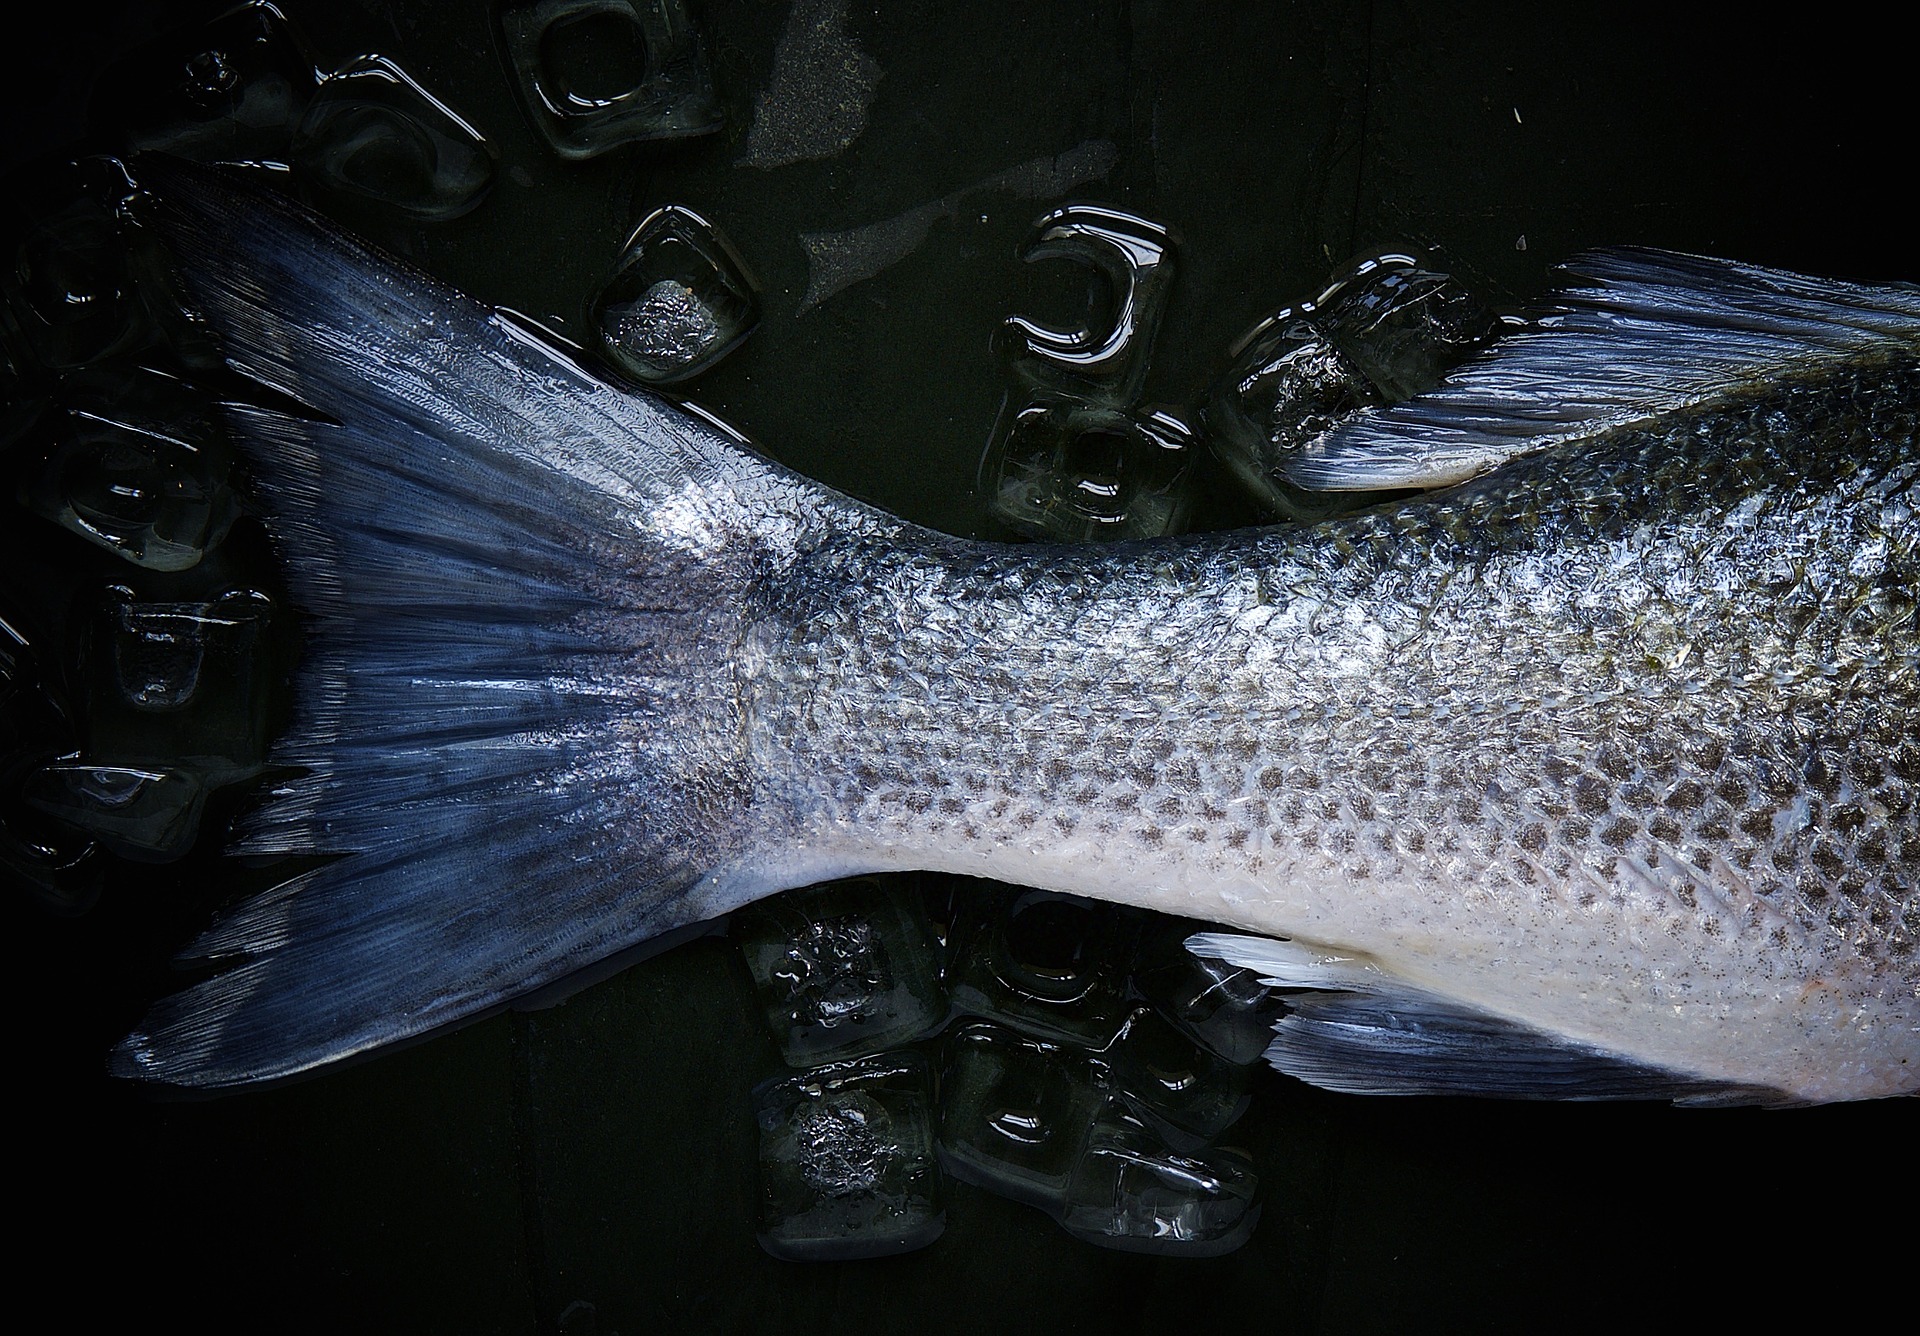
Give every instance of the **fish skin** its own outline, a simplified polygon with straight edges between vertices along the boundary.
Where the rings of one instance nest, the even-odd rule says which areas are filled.
[[[1817,1102],[1910,1092],[1920,1079],[1920,630],[1920,453],[1913,444],[1920,375],[1912,358],[1871,357],[1521,460],[1477,483],[1320,525],[1101,549],[980,546],[923,534],[847,536],[803,555],[747,631],[747,730],[755,783],[793,813],[802,844],[868,867],[931,867],[1081,893],[1365,954],[1390,975],[1476,1009],[1658,1068]]]
[[[1322,524],[1083,549],[974,544],[907,526],[751,453],[710,419],[611,386],[487,308],[231,175],[158,158],[137,165],[154,197],[142,220],[174,252],[184,292],[236,371],[312,412],[232,404],[227,420],[307,625],[291,721],[270,759],[286,773],[240,825],[240,852],[330,856],[233,910],[188,951],[226,968],[157,1005],[109,1060],[121,1076],[205,1089],[275,1081],[471,1020],[641,943],[793,885],[889,867],[958,870],[1187,914],[1274,935],[1327,979],[1365,977],[1378,1013],[1472,1019],[1440,1053],[1506,1052],[1518,1081],[1472,1071],[1443,1088],[1538,1094],[1674,1094],[1822,1101],[1913,1092],[1920,1063],[1920,979],[1914,956],[1920,776],[1916,627],[1920,297],[1683,257],[1600,255],[1603,286],[1408,408],[1422,421],[1410,436],[1385,419],[1314,465],[1351,481],[1378,445],[1397,469],[1439,433],[1497,445],[1498,471],[1443,492]],[[1631,1070],[1625,1084],[1561,1083],[1538,1061],[1557,1045]]]

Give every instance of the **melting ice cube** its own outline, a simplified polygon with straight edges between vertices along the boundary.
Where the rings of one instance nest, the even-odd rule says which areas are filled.
[[[938,956],[919,896],[900,878],[873,876],[804,889],[761,902],[736,916],[734,931],[756,987],[767,1022],[789,1064],[799,1066],[886,1048],[924,1036],[945,1020],[948,1006],[940,985]]]
[[[940,1175],[934,1152],[931,1072],[924,1058],[910,1051],[833,1064],[761,1085],[753,1095],[760,1136],[762,1199],[760,1242],[774,1256],[799,1260],[851,1259],[909,1251],[932,1242],[944,1228]]]
[[[712,225],[689,209],[670,205],[649,215],[632,234],[591,305],[591,322],[606,356],[622,371],[642,384],[663,384],[684,380],[707,369],[744,340],[757,321],[757,301],[741,262]]]
[[[372,55],[359,58],[322,79],[292,139],[293,164],[326,189],[374,201],[416,221],[441,222],[471,211],[484,196],[493,179],[495,153],[479,132],[385,56]]]
[[[1185,1155],[1169,1148],[1148,1129],[1108,1109],[1093,1128],[1072,1175],[1059,1221],[1070,1233],[1089,1242],[1123,1250],[1195,1257],[1217,1256],[1238,1248],[1250,1235],[1260,1212],[1254,1199],[1258,1177],[1242,1154],[1222,1147]]]
[[[584,159],[636,141],[701,135],[721,128],[722,118],[700,39],[682,0],[535,0],[506,6],[498,14],[501,41],[530,123],[559,156]]]
[[[948,1036],[942,1081],[941,1162],[951,1176],[1057,1215],[1068,1183],[1103,1095],[1094,1083],[1091,1063],[1086,1055],[987,1023],[971,1023]]]
[[[1125,411],[1059,396],[1038,396],[1018,407],[1009,398],[981,466],[980,484],[993,514],[1020,533],[1037,539],[1070,542],[1148,538],[1182,531],[1192,504],[1193,431],[1180,419],[1166,410]]]

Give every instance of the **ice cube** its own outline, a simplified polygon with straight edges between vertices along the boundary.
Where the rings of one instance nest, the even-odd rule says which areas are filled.
[[[0,297],[0,452],[8,451],[18,442],[43,434],[52,404],[44,379],[37,370],[9,302]]]
[[[939,1146],[941,1163],[950,1176],[1057,1215],[1063,1207],[1067,1186],[1102,1098],[1088,1055],[982,1021],[957,1028],[945,1044]]]
[[[1314,320],[1311,305],[1278,311],[1238,340],[1229,369],[1216,384],[1206,415],[1211,447],[1248,490],[1274,513],[1302,520],[1315,519],[1354,504],[1348,495],[1320,496],[1293,486],[1283,475],[1288,460],[1355,411],[1380,401],[1371,385],[1334,346]]]
[[[250,0],[232,7],[204,25],[159,38],[110,68],[95,85],[93,116],[96,131],[108,139],[123,138],[128,148],[160,150],[204,162],[277,163],[286,161],[291,136],[315,87],[315,63],[308,44],[270,0]]]
[[[247,589],[233,589],[212,600],[188,602],[142,602],[127,588],[115,587],[95,619],[86,652],[90,698],[89,761],[188,770],[212,786],[255,773],[266,750],[269,685],[266,638],[273,605],[266,595]]]
[[[51,425],[52,440],[42,460],[23,482],[22,499],[37,513],[137,565],[166,572],[188,569],[225,536],[238,507],[227,481],[231,456],[206,398],[179,378],[150,368],[110,366],[66,377],[59,393],[68,410]]]
[[[1123,911],[1075,897],[1040,891],[1021,891],[984,884],[954,926],[954,955],[948,989],[958,1011],[999,1020],[1033,1036],[1090,1049],[1106,1048],[1127,1020],[1126,971],[1137,921]]]
[[[1151,348],[1172,282],[1174,237],[1166,226],[1120,210],[1088,204],[1070,204],[1040,219],[1035,240],[1022,255],[1027,262],[1064,258],[1087,266],[1106,280],[1105,301],[1088,303],[1105,310],[1105,318],[1063,330],[1018,315],[1005,322],[1013,341],[1012,363],[1024,379],[1117,409],[1136,404],[1145,380]]]
[[[524,109],[533,127],[560,157],[585,158],[637,141],[694,136],[720,129],[722,117],[700,38],[682,0],[537,0],[505,6],[498,14],[501,41]]]
[[[1190,510],[1194,434],[1185,422],[1167,410],[1120,410],[1081,400],[1049,395],[1005,402],[980,470],[980,484],[991,512],[1014,530],[1032,538],[1068,542],[1146,538],[1182,532]]]
[[[657,385],[684,380],[707,369],[747,337],[757,320],[757,300],[741,261],[711,224],[690,209],[669,205],[650,214],[633,232],[591,305],[591,321],[603,352],[621,372],[644,384]]]
[[[1197,1151],[1239,1119],[1250,1103],[1250,1082],[1247,1070],[1203,1049],[1150,1009],[1137,1009],[1116,1041],[1101,1056],[1112,1092],[1134,1115],[1151,1124],[1174,1149]]]
[[[1257,1176],[1243,1153],[1220,1147],[1185,1155],[1167,1147],[1150,1130],[1110,1108],[1096,1121],[1070,1178],[1060,1222],[1070,1233],[1089,1242],[1121,1250],[1193,1257],[1218,1256],[1232,1251],[1247,1241],[1258,1219]]]
[[[734,932],[752,975],[767,1023],[789,1065],[801,1066],[891,1047],[927,1035],[944,1021],[948,1008],[939,980],[939,960],[920,897],[907,878],[871,876],[794,891],[756,904],[735,917]]]
[[[322,79],[291,141],[292,162],[322,188],[374,201],[418,222],[438,222],[458,217],[476,207],[492,183],[496,154],[480,133],[387,57],[367,54]]]
[[[23,791],[26,801],[39,810],[89,834],[109,851],[137,861],[169,861],[185,854],[196,840],[206,789],[194,775],[180,771],[102,765],[73,761],[42,766],[27,778]]]
[[[1287,461],[1358,411],[1400,401],[1435,387],[1447,371],[1489,345],[1500,330],[1500,321],[1455,279],[1420,256],[1388,252],[1360,260],[1343,272],[1316,299],[1277,311],[1236,341],[1228,370],[1214,386],[1206,418],[1215,451],[1249,490],[1275,513],[1310,521],[1366,501],[1366,495],[1308,493],[1285,478]]]
[[[0,267],[0,283],[22,342],[38,365],[57,371],[83,367],[152,345],[158,332],[138,288],[132,243],[119,211],[136,190],[124,167],[113,159],[89,158],[8,182],[4,235],[10,263]]]
[[[1191,923],[1175,923],[1157,934],[1144,950],[1133,980],[1134,986],[1167,1021],[1204,1048],[1233,1064],[1246,1065],[1259,1061],[1273,1040],[1273,1027],[1285,1012],[1284,1002],[1251,971],[1187,951],[1183,939],[1193,931]]]
[[[922,1055],[908,1051],[836,1063],[761,1085],[753,1094],[759,1134],[762,1195],[760,1243],[772,1255],[795,1260],[843,1260],[912,1251],[933,1241],[944,1227],[940,1172],[935,1156],[931,1071]]]

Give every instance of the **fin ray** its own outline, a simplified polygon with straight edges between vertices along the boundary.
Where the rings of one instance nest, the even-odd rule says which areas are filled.
[[[1437,389],[1401,403],[1358,411],[1287,461],[1287,480],[1310,491],[1343,491],[1441,487],[1463,482],[1525,455],[1692,406],[1757,379],[1888,348],[1920,349],[1920,287],[1831,281],[1726,261],[1662,251],[1624,249],[1590,252],[1562,268],[1581,283],[1561,290],[1552,311],[1450,375]]]
[[[1440,997],[1395,976],[1362,956],[1321,950],[1284,940],[1208,932],[1187,939],[1192,952],[1255,971],[1267,986],[1292,990],[1265,1057],[1279,1071],[1326,1089],[1355,1094],[1468,1095],[1499,1098],[1574,1100],[1665,1099],[1684,1104],[1779,1104],[1787,1101],[1780,1092],[1678,1073],[1531,1027]]]
[[[655,399],[614,390],[451,289],[214,170],[144,158],[135,173],[155,197],[142,218],[174,255],[188,300],[211,324],[231,367],[316,414],[232,404],[227,418],[305,623],[290,725],[268,758],[283,774],[240,824],[238,849],[249,854],[331,857],[235,909],[188,951],[228,968],[158,1005],[113,1054],[117,1073],[180,1085],[218,1087],[279,1078],[476,1016],[647,939],[723,911],[743,892],[726,868],[782,838],[775,822],[749,823],[730,663],[747,587],[819,532],[881,523],[873,514],[743,449],[712,424]],[[788,522],[765,533],[756,520],[771,506]]]

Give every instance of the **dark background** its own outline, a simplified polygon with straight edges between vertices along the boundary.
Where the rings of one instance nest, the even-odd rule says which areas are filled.
[[[1255,1155],[1267,1212],[1249,1247],[1216,1262],[1181,1262],[1104,1252],[1072,1241],[1039,1214],[955,1185],[943,1239],[893,1261],[801,1266],[770,1260],[754,1243],[755,1148],[746,1091],[775,1064],[724,939],[705,939],[636,967],[548,1012],[508,1017],[302,1085],[208,1102],[157,1103],[104,1077],[103,1052],[169,984],[164,959],[233,884],[211,841],[184,864],[119,875],[91,915],[56,919],[14,895],[0,902],[13,952],[5,996],[15,1123],[11,1185],[13,1298],[82,1327],[180,1322],[204,1332],[338,1329],[449,1332],[1202,1330],[1229,1319],[1291,1330],[1508,1328],[1751,1316],[1809,1300],[1847,1327],[1876,1299],[1906,1307],[1916,1107],[1909,1101],[1778,1113],[1337,1098],[1267,1073],[1237,1139]],[[1049,201],[980,194],[883,275],[796,316],[807,274],[798,234],[878,221],[1031,159],[1104,137],[1120,149],[1112,174],[1075,192],[1173,225],[1181,268],[1148,386],[1152,399],[1194,407],[1235,336],[1272,307],[1314,292],[1338,263],[1375,244],[1436,244],[1486,297],[1511,307],[1544,290],[1552,262],[1594,244],[1650,243],[1855,278],[1920,278],[1912,250],[1911,34],[1831,21],[1735,28],[1536,6],[981,1],[856,6],[850,31],[883,71],[863,135],[838,157],[766,170],[737,165],[787,8],[776,0],[697,3],[729,121],[721,135],[565,165],[537,142],[514,103],[483,3],[288,4],[324,58],[386,53],[482,130],[503,156],[493,195],[470,217],[429,229],[341,215],[478,296],[577,332],[585,299],[626,231],[657,204],[683,202],[718,222],[761,280],[765,308],[758,332],[692,392],[795,468],[918,522],[969,534],[986,530],[974,473],[1002,392],[992,333],[1007,312],[1070,320],[1079,290],[1064,266],[1020,266],[1016,251]],[[99,72],[196,6],[106,4],[10,21],[0,167],[102,143],[85,118]],[[53,528],[9,509],[6,580],[85,583],[88,559]],[[1203,519],[1246,518],[1222,475]]]

